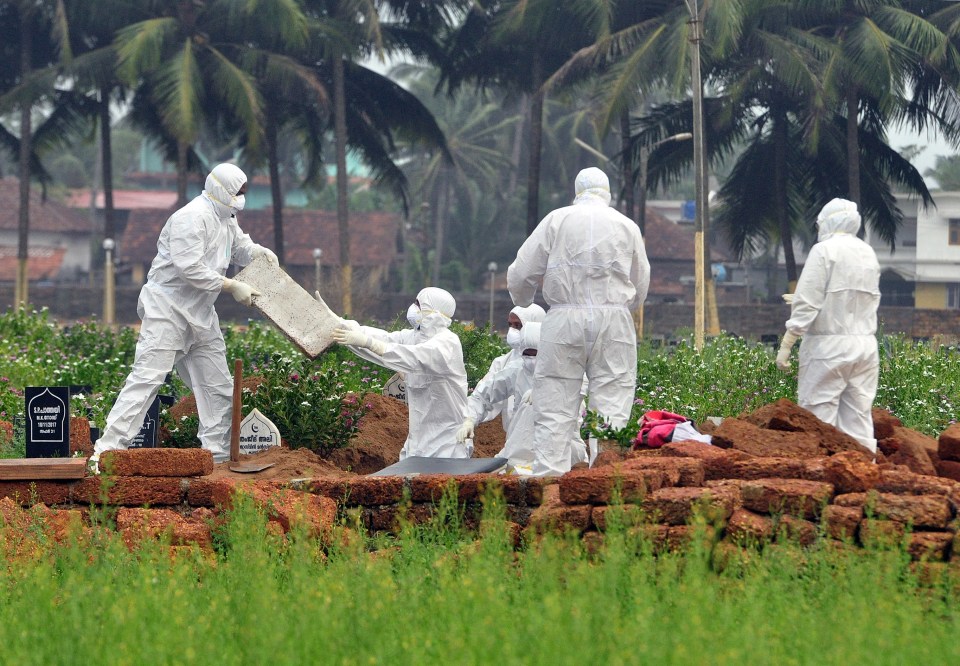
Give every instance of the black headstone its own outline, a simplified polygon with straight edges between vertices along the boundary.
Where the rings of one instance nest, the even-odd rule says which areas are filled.
[[[153,402],[148,410],[143,423],[138,433],[130,443],[129,448],[153,448],[157,446],[159,430],[159,414],[161,404],[168,407],[173,404],[173,396],[158,395]]]
[[[55,457],[69,457],[70,433],[69,387],[26,387],[24,391],[26,423],[26,458]]]

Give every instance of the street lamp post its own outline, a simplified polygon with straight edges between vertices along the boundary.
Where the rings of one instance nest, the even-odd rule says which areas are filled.
[[[705,304],[706,291],[705,244],[707,218],[705,142],[704,131],[700,52],[701,36],[698,0],[684,0],[690,15],[690,41],[693,45],[691,56],[691,78],[693,117],[695,196],[696,203],[695,216],[695,303],[694,346],[697,351],[702,350],[704,342],[706,317]]]
[[[495,276],[498,266],[496,262],[491,261],[488,265],[487,269],[490,275],[489,298],[489,304],[488,325],[491,330],[493,329],[494,303],[494,296]]]
[[[322,249],[318,247],[312,250],[312,255],[314,260],[315,274],[315,289],[317,293],[319,293],[321,278],[321,265]]]
[[[115,248],[115,241],[111,238],[107,238],[103,240],[102,246],[105,252],[104,279],[104,296],[103,317],[105,325],[109,326],[113,326],[115,319],[115,293],[114,274],[113,251]]]

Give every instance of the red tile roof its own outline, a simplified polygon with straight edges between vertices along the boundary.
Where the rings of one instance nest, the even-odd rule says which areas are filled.
[[[113,193],[115,209],[125,210],[140,209],[169,209],[176,204],[177,196],[176,192],[153,190],[115,190]],[[87,208],[90,204],[90,190],[74,189],[69,192],[66,204],[71,207],[78,208]],[[104,208],[104,192],[98,191],[96,199],[96,207],[100,209]]]
[[[40,186],[32,185],[30,193],[30,231],[37,231],[90,234],[91,230],[90,218],[86,213],[76,210],[50,199],[43,201]],[[0,230],[17,230],[19,223],[19,179],[10,177],[0,179]]]
[[[326,266],[339,266],[338,247],[339,242],[336,215],[334,211],[287,209],[284,214],[285,263],[292,266],[314,266],[313,249],[317,247],[323,249],[322,264]],[[375,212],[351,212],[349,221],[351,233],[351,256],[355,266],[376,266],[389,264],[396,257],[396,239],[401,218],[397,213]],[[156,242],[163,225],[174,209],[164,210],[131,210],[124,236],[119,241],[118,256],[121,260],[136,263],[149,263],[156,254]],[[273,248],[273,222],[271,209],[243,211],[239,216],[240,227],[260,244]]]
[[[66,248],[36,247],[29,247],[27,264],[28,280],[33,281],[55,279],[59,273],[66,252]],[[7,282],[15,282],[18,267],[17,248],[9,246],[0,246],[0,281]]]
[[[694,230],[692,225],[674,223],[663,216],[648,208],[646,215],[646,230],[644,237],[647,255],[652,264],[659,260],[689,261],[691,265],[690,273],[693,273],[692,263],[695,257],[694,238]],[[736,261],[732,257],[732,253],[722,245],[713,242],[710,247],[711,261],[716,262]]]

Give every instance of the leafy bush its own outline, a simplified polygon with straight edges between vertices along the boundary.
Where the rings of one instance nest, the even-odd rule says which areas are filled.
[[[369,365],[353,360],[340,361],[336,354],[325,355],[314,361],[299,356],[285,356],[276,353],[261,369],[262,382],[255,392],[244,389],[243,401],[245,411],[257,408],[275,424],[290,448],[308,448],[319,453],[347,445],[351,436],[357,432],[361,419],[370,406],[357,397],[369,391],[380,391],[384,377]],[[357,378],[357,368],[363,374]]]
[[[488,326],[480,327],[454,322],[450,328],[460,338],[467,375],[468,387],[472,389],[487,372],[494,359],[509,351],[509,347],[504,343],[498,335],[490,331]]]

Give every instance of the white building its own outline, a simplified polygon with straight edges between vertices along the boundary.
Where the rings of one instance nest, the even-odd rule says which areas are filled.
[[[904,215],[903,224],[898,233],[894,252],[868,229],[866,240],[875,248],[882,271],[881,281],[882,305],[910,306],[925,309],[960,309],[960,192],[935,192],[936,205],[923,209],[916,200],[898,194],[898,203]]]

